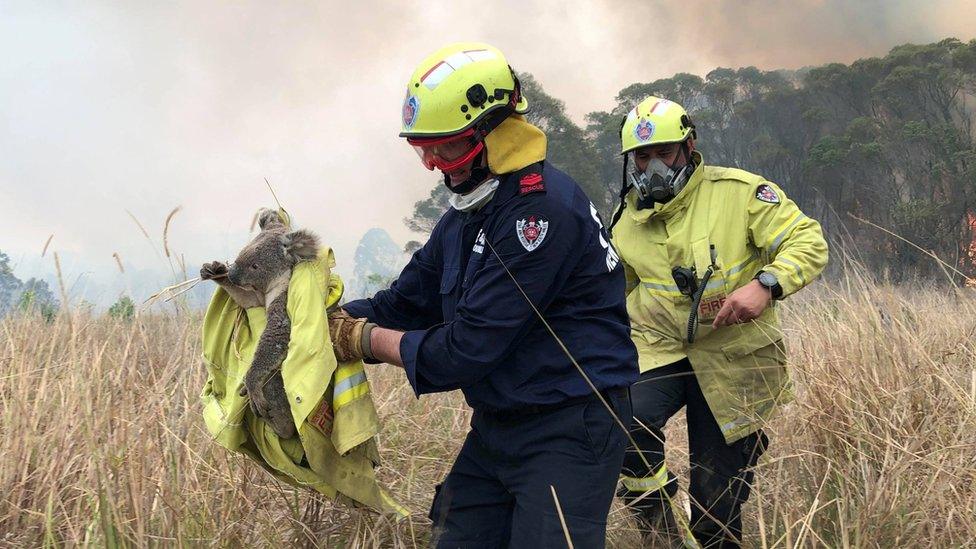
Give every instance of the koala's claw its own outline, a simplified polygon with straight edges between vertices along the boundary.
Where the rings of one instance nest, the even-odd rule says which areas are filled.
[[[279,411],[272,410],[268,421],[279,438],[284,439],[290,438],[296,434],[296,429],[291,416]]]
[[[270,408],[270,406],[264,394],[262,380],[257,379],[249,375],[245,377],[245,382],[240,392],[242,396],[247,395],[250,399],[251,410],[259,417],[267,418]]]
[[[200,278],[204,280],[209,280],[226,276],[229,271],[227,265],[219,261],[215,261],[210,263],[206,263],[201,267],[200,274]]]

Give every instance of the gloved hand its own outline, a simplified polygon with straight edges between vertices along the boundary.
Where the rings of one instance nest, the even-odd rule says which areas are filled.
[[[340,362],[361,359],[374,360],[370,347],[370,338],[371,330],[377,325],[367,322],[365,318],[354,318],[341,308],[328,314],[328,318],[330,337],[336,357]]]

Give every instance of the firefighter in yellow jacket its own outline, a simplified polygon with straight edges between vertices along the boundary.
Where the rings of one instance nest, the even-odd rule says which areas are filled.
[[[741,169],[708,166],[695,148],[696,130],[684,107],[665,99],[649,96],[627,115],[620,130],[625,165],[622,199],[612,223],[612,240],[625,266],[632,337],[638,349],[641,376],[632,389],[634,421],[632,433],[640,450],[629,449],[621,477],[625,500],[632,502],[642,527],[674,541],[689,530],[704,547],[736,547],[741,539],[740,507],[749,495],[753,467],[768,443],[761,428],[777,406],[792,398],[776,304],[817,278],[827,262],[827,247],[818,222],[804,215],[776,184]],[[670,503],[676,491],[675,477],[665,469],[663,426],[682,407],[687,406],[692,510],[690,525],[678,524]]]

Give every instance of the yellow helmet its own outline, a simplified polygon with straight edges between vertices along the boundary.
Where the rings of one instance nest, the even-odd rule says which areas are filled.
[[[680,105],[666,99],[650,96],[642,101],[628,113],[621,127],[621,154],[646,146],[682,142],[690,136],[694,137],[695,127],[684,108]]]
[[[453,135],[498,117],[488,115],[508,106],[506,116],[512,112],[522,114],[528,111],[528,105],[513,71],[500,50],[486,44],[469,42],[449,44],[425,58],[414,71],[408,84],[402,110],[402,130],[399,135],[408,138],[433,138]],[[495,120],[495,124],[485,129],[485,134],[502,120]]]

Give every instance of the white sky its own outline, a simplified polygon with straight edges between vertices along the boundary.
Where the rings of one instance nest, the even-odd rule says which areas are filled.
[[[609,109],[618,90],[631,83],[669,76],[678,71],[703,74],[716,66],[786,68],[885,54],[894,44],[935,41],[950,35],[968,41],[976,31],[976,1],[940,0],[925,3],[875,0],[854,3],[820,0],[784,1],[587,2],[500,0],[489,2],[85,2],[0,2],[0,249],[12,256],[22,277],[53,270],[50,259],[38,257],[48,236],[54,234],[51,249],[61,252],[68,278],[87,272],[102,280],[115,275],[113,252],[120,252],[128,270],[157,269],[165,266],[125,212],[132,211],[159,245],[166,214],[181,205],[170,232],[170,248],[185,254],[193,272],[202,260],[232,257],[244,241],[253,210],[272,201],[262,179],[267,176],[299,224],[314,229],[336,250],[341,272],[349,272],[356,243],[369,227],[384,227],[401,244],[412,237],[400,222],[436,180],[397,136],[404,86],[415,63],[444,43],[460,40],[487,41],[503,50],[517,70],[533,73],[550,94],[563,99],[578,122],[588,111]]]

